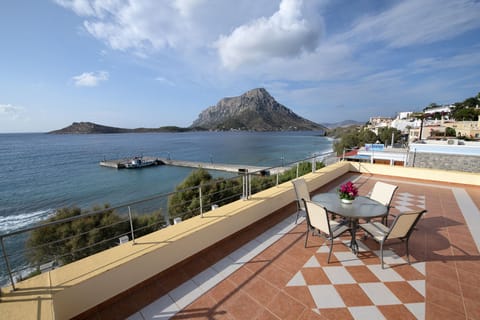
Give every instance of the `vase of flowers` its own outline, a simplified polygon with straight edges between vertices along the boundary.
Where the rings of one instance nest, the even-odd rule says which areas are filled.
[[[350,181],[349,181],[344,184],[342,184],[338,190],[339,196],[342,202],[345,203],[352,203],[355,198],[358,194],[358,188]]]

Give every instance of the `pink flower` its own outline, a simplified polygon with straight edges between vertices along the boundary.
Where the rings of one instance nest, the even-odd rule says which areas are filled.
[[[340,198],[342,199],[346,199],[353,200],[358,194],[358,190],[356,186],[350,181],[349,181],[344,184],[342,184],[338,190]]]

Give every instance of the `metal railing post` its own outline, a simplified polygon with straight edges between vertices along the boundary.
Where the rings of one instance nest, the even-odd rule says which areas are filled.
[[[199,185],[199,197],[200,213],[201,217],[203,218],[203,207],[202,192],[201,185]]]
[[[299,176],[299,167],[300,163],[298,162],[297,161],[296,172],[296,178],[300,177]]]
[[[5,246],[4,244],[3,237],[0,237],[0,240],[3,254],[7,269],[13,290],[16,290],[14,280],[12,274],[11,269],[6,252]]]
[[[135,238],[134,233],[133,222],[132,218],[131,209],[129,205],[128,207],[129,219],[130,221],[131,233],[133,244],[135,244]]]
[[[247,199],[250,198],[251,194],[251,176],[252,175],[248,174],[248,190]]]
[[[314,173],[316,169],[316,157],[313,157],[312,160],[312,164],[311,168],[312,166],[312,171],[310,172]]]
[[[276,177],[276,186],[280,185],[279,184],[279,174],[277,170]]]

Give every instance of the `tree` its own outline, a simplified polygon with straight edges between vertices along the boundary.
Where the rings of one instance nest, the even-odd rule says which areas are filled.
[[[381,142],[386,145],[391,144],[392,137],[392,133],[394,137],[394,142],[396,142],[400,141],[401,137],[401,132],[398,130],[394,128],[380,128],[379,130],[378,137]]]
[[[44,262],[53,260],[63,264],[72,262],[109,248],[116,245],[118,237],[130,231],[130,226],[126,219],[118,214],[107,205],[103,208],[95,207],[91,211],[87,210],[83,210],[77,207],[67,207],[58,209],[55,215],[47,220],[45,224],[76,217],[80,218],[62,223],[52,224],[33,230],[26,243],[28,249],[27,253],[27,257],[33,265],[39,265]],[[159,211],[151,215],[146,215],[133,218],[133,224],[136,231],[134,236],[140,236],[156,230],[163,220]],[[95,213],[91,215],[86,215],[90,213]],[[86,217],[81,218],[82,214]]]
[[[456,135],[456,130],[453,128],[447,127],[445,132],[446,136],[453,137],[457,136]]]

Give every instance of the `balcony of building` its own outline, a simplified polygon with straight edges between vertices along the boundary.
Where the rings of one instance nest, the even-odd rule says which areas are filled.
[[[304,245],[306,226],[304,219],[295,224],[295,196],[290,181],[253,195],[247,200],[240,200],[138,239],[51,271],[17,284],[17,290],[3,287],[0,305],[0,313],[10,319],[170,319],[438,319],[480,319],[479,289],[480,269],[480,174],[361,163],[339,162],[304,176],[312,194],[336,190],[341,183],[351,179],[359,186],[361,195],[368,195],[376,181],[382,181],[399,186],[394,196],[392,213],[425,209],[429,212],[421,219],[410,241],[411,265],[406,264],[404,244],[393,242],[386,247],[386,268],[381,270],[377,243],[359,234],[360,252],[355,256],[348,247],[348,237],[335,241],[331,262],[327,263],[328,248],[322,237],[310,237],[306,249]]]

